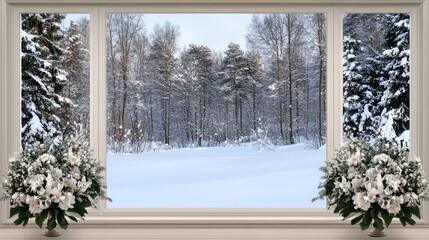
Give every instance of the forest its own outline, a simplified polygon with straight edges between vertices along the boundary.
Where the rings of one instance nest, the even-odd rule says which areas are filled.
[[[246,142],[262,141],[266,144],[284,145],[298,143],[304,141],[313,141],[315,145],[322,146],[325,140],[325,56],[325,16],[321,14],[279,14],[253,15],[246,36],[248,49],[235,43],[230,43],[225,50],[218,50],[196,43],[180,48],[177,44],[180,33],[180,27],[168,22],[158,24],[148,32],[143,28],[143,15],[113,14],[108,16],[107,30],[108,102],[109,148],[115,152],[137,152],[152,148],[152,144],[161,143],[165,147],[180,148],[200,146],[218,146],[224,144],[238,144]]]
[[[184,46],[177,45],[181,35],[180,26],[168,21],[161,22],[150,29],[145,29],[145,14],[108,14],[106,18],[107,120],[108,152],[134,153],[163,149],[197,147],[208,147],[257,143],[260,147],[304,143],[316,149],[326,143],[326,14],[253,14],[247,28],[246,47],[232,42],[224,49],[213,49],[195,42]],[[50,140],[58,141],[66,134],[80,133],[89,136],[89,20],[83,17],[64,28],[65,14],[22,14],[21,42],[22,46],[22,146]],[[344,18],[344,42],[343,46],[344,66],[344,135],[368,139],[382,136],[409,145],[409,16],[405,14],[347,14]]]

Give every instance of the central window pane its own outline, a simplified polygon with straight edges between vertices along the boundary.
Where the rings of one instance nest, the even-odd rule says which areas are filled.
[[[317,187],[321,174],[318,169],[326,159],[326,14],[108,14],[106,27],[108,132],[107,147],[107,174],[108,196],[115,200],[107,205],[111,208],[325,208],[325,202],[310,202],[317,194]]]

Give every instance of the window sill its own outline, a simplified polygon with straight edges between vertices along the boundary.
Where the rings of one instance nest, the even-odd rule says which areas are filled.
[[[370,239],[366,234],[370,230],[362,231],[357,227],[341,227],[337,226],[311,227],[307,227],[304,229],[300,227],[286,228],[255,228],[245,229],[238,227],[227,227],[221,228],[217,227],[193,228],[182,228],[174,227],[161,229],[151,226],[138,227],[126,225],[108,226],[92,226],[90,227],[80,224],[71,226],[67,231],[61,230],[63,239],[153,239],[161,240],[166,239],[185,239],[189,240],[194,239],[262,239],[266,240],[283,239]],[[1,229],[0,239],[47,239],[40,234],[45,231],[36,227],[13,227]],[[429,228],[409,227],[405,228],[399,227],[392,227],[386,230],[389,239],[427,239],[429,232]]]

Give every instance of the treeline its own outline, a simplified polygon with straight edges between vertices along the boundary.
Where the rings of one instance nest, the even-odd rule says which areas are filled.
[[[115,152],[137,152],[149,150],[154,143],[170,147],[211,146],[227,143],[240,143],[261,140],[280,145],[311,141],[315,147],[325,144],[326,114],[326,22],[324,14],[262,14],[254,15],[249,23],[247,38],[247,49],[231,42],[223,52],[193,43],[179,49],[180,27],[168,22],[157,25],[148,31],[144,27],[144,15],[128,14],[109,14],[107,18],[106,40],[107,44],[108,108],[108,142],[109,150]]]
[[[144,29],[144,15],[126,14],[109,14],[107,18],[106,41],[107,45],[108,139],[109,152],[138,152],[148,150],[156,143],[165,147],[214,146],[227,143],[237,144],[245,142],[260,141],[277,145],[310,142],[317,148],[325,143],[326,93],[326,22],[325,14],[255,14],[249,23],[247,36],[247,48],[231,43],[222,52],[196,43],[179,48],[180,27],[167,22],[148,30]],[[63,29],[64,14],[22,14],[21,44],[22,104],[22,120],[21,137],[23,147],[39,142],[60,140],[64,134],[82,133],[89,137],[89,21],[84,18]],[[344,20],[344,134],[368,140],[382,136],[409,146],[409,14],[346,14]]]

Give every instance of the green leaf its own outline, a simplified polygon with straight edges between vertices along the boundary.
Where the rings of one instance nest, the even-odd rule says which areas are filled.
[[[46,210],[42,211],[39,215],[36,215],[35,221],[37,225],[41,228],[43,227],[43,224],[46,219],[47,219],[48,215],[48,211]]]
[[[77,218],[73,216],[67,215],[69,219],[70,219],[75,222],[78,222]]]
[[[356,224],[362,220],[364,218],[365,214],[363,214],[359,215],[359,216],[354,218],[354,219],[351,220],[351,225],[355,225]]]
[[[91,207],[91,202],[90,201],[86,201],[82,203],[82,204],[84,208]]]
[[[340,201],[338,202],[337,203],[335,210],[334,208],[334,213],[339,213],[341,209],[343,209],[346,205],[347,204],[341,201]]]
[[[58,214],[57,219],[58,223],[62,229],[63,227],[64,231],[65,229],[66,231],[69,224],[66,219],[63,211],[60,211]]]
[[[381,231],[382,230],[384,229],[382,220],[376,216],[374,219],[374,225],[373,223],[374,228],[375,228]]]
[[[73,209],[70,209],[69,211],[77,213],[79,216],[84,217],[87,212],[87,211],[82,203],[78,202],[76,202]]]
[[[411,207],[410,210],[411,213],[420,219],[421,218],[420,211],[419,207],[417,206],[413,207]]]
[[[368,229],[371,224],[372,220],[371,214],[370,212],[366,212],[364,215],[364,217],[361,223],[360,224],[361,229],[364,230]]]
[[[342,214],[343,218],[345,218],[349,217],[351,214],[356,212],[356,209],[354,208],[354,204],[350,202],[350,203],[347,204],[341,211],[341,216]]]
[[[399,217],[399,219],[402,225],[405,226],[406,226],[406,221],[403,219],[406,217]]]
[[[27,214],[23,214],[23,212],[20,212],[18,219],[17,218],[14,222],[15,225],[18,225],[23,224],[26,219],[27,217],[28,219],[28,215]]]
[[[404,217],[404,219],[407,223],[411,225],[415,225],[416,223],[412,218]]]
[[[412,217],[412,212],[411,214],[410,208],[406,207],[402,207],[401,209],[405,217],[410,218]]]
[[[391,223],[394,216],[391,214],[389,214],[386,210],[382,210],[384,211],[381,211],[381,215],[386,225],[386,227],[390,227],[389,226]]]
[[[49,219],[47,223],[47,226],[48,230],[52,230],[53,229],[57,226],[55,217],[53,216],[50,218]]]
[[[25,227],[27,224],[29,220],[30,216],[30,214],[27,214],[25,220],[24,218],[23,226]]]
[[[13,208],[10,208],[10,215],[9,217],[11,218],[17,214],[22,210],[20,209],[24,209],[21,207],[17,207]]]

